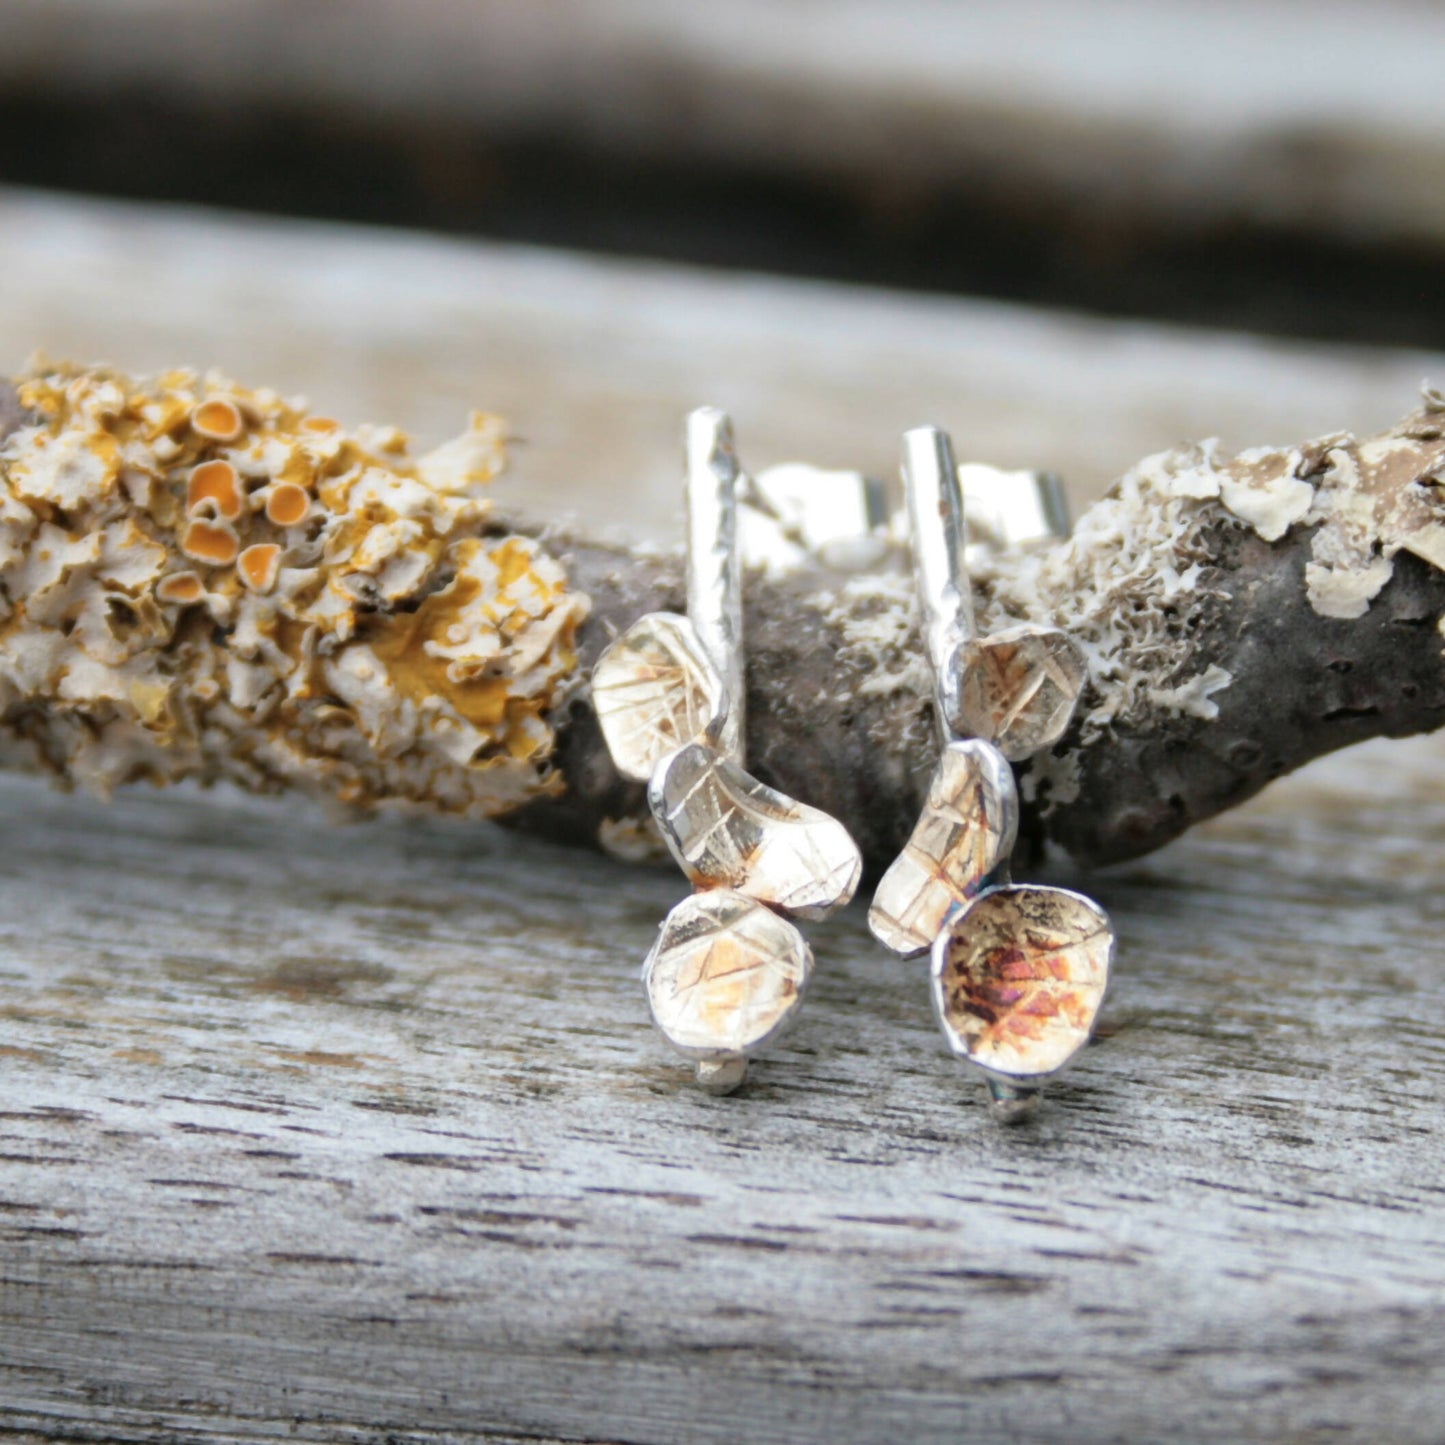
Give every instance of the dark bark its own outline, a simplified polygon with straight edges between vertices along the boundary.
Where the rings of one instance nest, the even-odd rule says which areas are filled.
[[[1445,721],[1445,669],[1435,622],[1445,611],[1445,574],[1406,552],[1397,555],[1393,576],[1362,618],[1347,621],[1318,615],[1307,600],[1303,574],[1312,532],[1299,528],[1272,545],[1242,527],[1225,523],[1212,539],[1217,562],[1203,581],[1224,595],[1207,601],[1195,643],[1201,662],[1221,665],[1234,676],[1230,686],[1213,696],[1219,714],[1210,720],[1161,712],[1144,723],[1119,728],[1081,752],[1081,789],[1077,800],[1055,809],[1047,820],[1046,834],[1082,863],[1099,864],[1128,859],[1156,849],[1197,823],[1248,800],[1271,781],[1324,754],[1376,736],[1399,737],[1432,730]]]
[[[1053,841],[1085,866],[1121,861],[1159,848],[1195,824],[1246,801],[1273,780],[1324,754],[1375,736],[1397,737],[1431,730],[1445,721],[1445,667],[1434,623],[1445,611],[1445,574],[1405,552],[1397,557],[1394,575],[1361,619],[1347,621],[1318,615],[1307,600],[1303,575],[1312,533],[1299,527],[1273,545],[1224,517],[1207,541],[1215,562],[1205,572],[1190,664],[1198,671],[1217,663],[1234,677],[1214,698],[1219,714],[1210,720],[1160,709],[1139,722],[1108,729],[1080,748],[1080,795],[1043,816],[1028,807],[1022,836],[1032,850]],[[820,574],[750,582],[747,601],[749,766],[762,779],[843,820],[875,870],[892,860],[915,823],[934,752],[927,696],[866,697],[847,670],[842,632],[807,601],[834,580]],[[565,798],[526,808],[517,825],[567,839],[592,839],[600,819],[641,812],[643,789],[617,779],[585,698],[574,699],[557,758],[570,784]],[[576,582],[593,598],[594,611],[582,635],[582,669],[588,670],[609,637],[646,611],[681,607],[680,568],[578,544],[559,547]],[[1060,749],[1078,744],[1078,727]]]

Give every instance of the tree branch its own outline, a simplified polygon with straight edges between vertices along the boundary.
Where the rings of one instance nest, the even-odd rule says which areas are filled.
[[[1071,730],[1051,752],[1020,768],[1028,847],[1057,843],[1085,865],[1147,853],[1320,754],[1365,738],[1432,730],[1445,716],[1445,669],[1436,622],[1445,612],[1442,402],[1428,393],[1424,409],[1376,439],[1340,437],[1221,459],[1208,444],[1144,460],[1081,518],[1072,537],[1044,554],[994,559],[975,579],[979,623],[989,629],[1013,620],[1055,623],[1077,636],[1089,657],[1090,679]],[[861,577],[816,570],[750,579],[747,589],[749,767],[766,781],[839,817],[875,867],[888,863],[913,827],[934,755],[928,679],[916,628],[912,582],[904,569]],[[335,694],[286,704],[326,710],[317,751],[284,773],[248,754],[245,767],[232,766],[247,714],[227,701],[226,758],[206,754],[212,731],[197,729],[168,769],[163,748],[148,734],[144,776],[224,778],[267,790],[286,785],[371,806],[397,802],[443,812],[506,814],[519,827],[638,855],[647,850],[644,790],[615,774],[588,703],[586,680],[602,646],[643,612],[683,608],[681,560],[486,517],[486,523],[458,522],[491,539],[528,538],[563,566],[568,594],[591,603],[569,672],[556,671],[577,608],[537,621],[561,685],[547,684],[550,755],[525,764],[526,716],[506,739],[513,792],[446,802],[432,766],[425,789],[387,795],[418,770],[357,763],[356,726]],[[58,691],[9,698],[0,731],[34,743],[36,713],[64,715],[64,746],[41,747],[40,763],[67,780],[93,782],[78,765],[77,733],[118,726],[116,704],[86,709]],[[357,587],[357,636],[392,665],[426,608],[456,590],[452,572],[442,570],[400,602]],[[11,386],[0,386],[0,442],[31,424]],[[223,623],[186,646],[232,648],[234,639]],[[536,650],[523,639],[514,648],[517,670]],[[338,636],[321,660],[338,658],[350,634]]]
[[[1364,739],[1429,731],[1445,720],[1445,666],[1437,624],[1445,611],[1439,472],[1445,467],[1439,400],[1427,396],[1426,409],[1382,436],[1362,441],[1342,435],[1294,448],[1258,449],[1224,461],[1208,445],[1145,460],[1080,520],[1072,539],[1043,557],[1000,561],[976,579],[979,616],[987,626],[1012,618],[1067,625],[1090,653],[1091,679],[1071,730],[1049,754],[1021,767],[1026,847],[1059,844],[1081,864],[1103,864],[1146,854],[1316,757]],[[749,765],[767,781],[842,818],[875,868],[889,862],[912,829],[934,756],[928,685],[907,577],[844,578],[819,571],[748,584]],[[609,636],[646,610],[681,606],[680,567],[554,538],[571,575],[592,597],[594,611],[581,636],[584,671]],[[640,791],[616,780],[584,700],[578,699],[560,738],[560,758],[571,787],[561,800],[531,805],[520,824],[575,837],[641,807]]]

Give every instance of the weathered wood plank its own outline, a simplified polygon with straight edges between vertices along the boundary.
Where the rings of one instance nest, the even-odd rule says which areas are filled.
[[[920,974],[869,943],[861,906],[813,930],[821,970],[800,1027],[733,1100],[701,1097],[646,1027],[636,969],[680,880],[489,831],[396,823],[337,830],[302,806],[219,795],[129,793],[112,808],[0,779],[0,1096],[0,1430],[103,1441],[598,1439],[778,1440],[1435,1438],[1445,1371],[1439,1110],[1445,1072],[1445,976],[1437,853],[1445,835],[1444,744],[1429,739],[1335,756],[1145,862],[1092,881],[1124,944],[1102,1036],[1033,1127],[999,1132],[935,1035]],[[1323,351],[512,251],[7,196],[0,203],[0,327],[11,367],[32,344],[146,367],[193,359],[309,391],[329,410],[396,418],[435,438],[477,401],[508,411],[526,437],[511,494],[655,529],[672,507],[676,415],[704,396],[731,405],[761,462],[787,452],[890,468],[897,427],[929,413],[1003,461],[1043,460],[1095,481],[1155,445],[1222,428],[1236,444],[1389,420],[1428,363],[1425,357]]]
[[[70,95],[129,93],[184,98],[198,110],[305,114],[313,108],[370,127],[383,115],[401,129],[440,124],[477,127],[487,135],[561,137],[577,146],[865,182],[904,202],[938,185],[1028,191],[1090,224],[1140,214],[1167,226],[1245,221],[1322,234],[1438,240],[1445,231],[1445,105],[1437,82],[1445,19],[1432,7],[1395,0],[1368,9],[1243,0],[1187,8],[1121,0],[1081,8],[1064,0],[1035,0],[1003,7],[945,5],[933,0],[828,0],[828,4],[735,0],[701,6],[670,0],[470,0],[350,0],[345,13],[278,0],[244,0],[200,9],[181,0],[9,0],[0,55],[0,83],[63,86]]]
[[[0,786],[6,812],[26,825],[0,852],[4,1108],[0,1123],[0,1423],[101,1439],[422,1439],[512,1432],[582,1439],[945,1440],[962,1432],[1043,1440],[1322,1437],[1332,1429],[1424,1440],[1438,1427],[1444,1173],[1437,1135],[1445,1049],[1436,846],[1445,832],[1438,742],[1335,758],[1147,863],[1096,882],[1124,940],[1103,1037],[1032,1129],[997,1130],[972,1084],[941,1056],[920,975],[870,946],[859,910],[813,931],[823,967],[803,1023],[742,1096],[723,1102],[698,1094],[645,1028],[635,971],[678,880],[493,834],[390,824],[337,833],[303,810],[244,799],[131,794],[108,812],[12,778]]]

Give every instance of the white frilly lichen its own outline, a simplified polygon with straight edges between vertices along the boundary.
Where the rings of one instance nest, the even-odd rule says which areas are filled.
[[[1425,416],[1409,419],[1393,432],[1363,442],[1341,433],[1298,448],[1258,448],[1223,458],[1213,440],[1147,457],[1124,475],[1108,495],[1082,514],[1069,540],[1042,552],[992,554],[975,571],[979,627],[992,631],[1019,620],[1062,627],[1082,644],[1090,669],[1089,708],[1071,748],[1036,758],[1023,782],[1030,797],[1043,791],[1054,804],[1071,800],[1078,788],[1077,752],[1106,729],[1171,712],[1210,720],[1220,711],[1214,698],[1234,681],[1225,667],[1199,659],[1194,637],[1209,605],[1207,539],[1225,516],[1274,544],[1299,527],[1311,529],[1304,581],[1308,603],[1322,617],[1360,618],[1392,576],[1396,554],[1405,550],[1445,568],[1445,475],[1431,475],[1445,466],[1444,402],[1427,392]],[[839,662],[864,677],[864,693],[927,696],[929,681],[915,648],[916,604],[911,580],[902,576],[853,580],[813,600],[845,639]]]
[[[487,526],[492,505],[482,492],[504,464],[501,423],[478,413],[462,438],[416,460],[395,428],[345,428],[273,393],[175,371],[138,383],[111,369],[40,366],[14,383],[29,418],[0,445],[0,762],[37,767],[101,793],[130,780],[226,779],[255,790],[294,789],[359,809],[392,804],[470,816],[494,815],[561,786],[549,763],[554,737],[548,716],[575,670],[574,634],[589,605],[533,540]]]
[[[1054,623],[1074,633],[1088,653],[1096,703],[1084,719],[1084,742],[1099,728],[1155,712],[1177,712],[1209,719],[1219,712],[1211,697],[1229,686],[1232,676],[1217,664],[1192,668],[1193,628],[1207,596],[1200,578],[1209,559],[1201,539],[1222,510],[1272,544],[1297,527],[1310,528],[1310,558],[1304,569],[1307,601],[1320,616],[1358,619],[1390,579],[1398,551],[1410,551],[1437,566],[1445,566],[1445,531],[1435,489],[1421,485],[1420,468],[1436,451],[1408,421],[1399,430],[1363,442],[1341,433],[1298,448],[1255,448],[1222,460],[1213,441],[1148,457],[1128,472],[1108,496],[1085,512],[1068,543],[1038,556],[1000,560],[986,583],[992,595],[991,626],[1007,615]]]

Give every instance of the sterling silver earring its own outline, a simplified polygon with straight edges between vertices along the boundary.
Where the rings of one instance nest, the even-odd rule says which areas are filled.
[[[657,612],[640,618],[602,653],[592,675],[593,703],[614,764],[625,777],[648,783],[648,804],[669,851],[697,890],[670,912],[642,969],[653,1019],[675,1050],[695,1061],[698,1081],[711,1092],[728,1093],[742,1084],[749,1056],[778,1035],[795,1017],[814,964],[811,950],[787,915],[820,918],[851,900],[862,870],[858,849],[840,822],[757,781],[744,770],[745,705],[738,491],[746,480],[737,462],[728,417],[705,407],[690,414],[686,425],[687,616]]]
[[[1059,1071],[1088,1040],[1107,982],[1115,941],[1109,919],[1093,901],[1067,889],[1010,883],[1009,862],[1018,831],[1019,801],[1009,760],[1020,761],[1056,741],[1067,727],[1086,674],[1078,644],[1057,629],[1028,624],[977,637],[967,565],[963,490],[948,435],[932,427],[910,430],[904,437],[903,477],[926,645],[935,681],[935,713],[942,749],[922,813],[908,844],[879,883],[868,917],[873,934],[888,947],[907,957],[931,950],[932,1001],[950,1050],[984,1071],[997,1115],[1015,1120],[1036,1108],[1045,1079]],[[974,489],[987,490],[987,478],[973,477]],[[1047,506],[1034,509],[1047,525]]]

